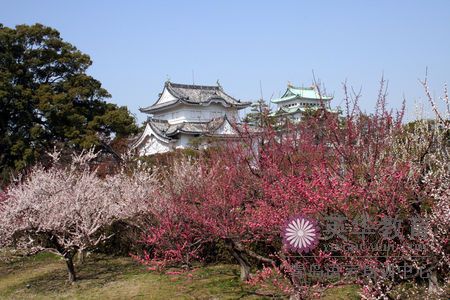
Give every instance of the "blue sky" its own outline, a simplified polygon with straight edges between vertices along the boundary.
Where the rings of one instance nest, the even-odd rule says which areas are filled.
[[[361,107],[368,112],[373,111],[381,74],[389,80],[389,102],[391,107],[399,108],[404,94],[407,100],[407,113],[410,119],[415,102],[424,101],[424,93],[417,80],[424,76],[427,66],[433,94],[441,96],[443,84],[450,80],[450,1],[400,1],[219,1],[48,1],[0,0],[0,23],[10,27],[23,23],[30,24],[38,22],[58,29],[64,39],[91,56],[94,63],[88,72],[100,81],[113,96],[111,101],[128,107],[141,122],[146,118],[137,109],[154,103],[167,77],[173,82],[192,83],[194,77],[195,84],[215,84],[217,79],[231,95],[243,100],[257,100],[260,96],[260,80],[265,100],[277,96],[285,90],[288,81],[298,85],[309,85],[312,81],[312,70],[325,84],[327,91],[334,94],[333,106],[342,104],[342,82],[346,81],[357,89],[362,88]]]

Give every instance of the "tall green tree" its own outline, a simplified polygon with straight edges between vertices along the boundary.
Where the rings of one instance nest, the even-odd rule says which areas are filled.
[[[261,127],[265,127],[269,125],[269,124],[273,124],[273,118],[269,115],[271,114],[271,110],[270,108],[265,101],[262,98],[257,101],[253,103],[252,103],[250,112],[245,116],[244,121],[244,122],[249,124],[253,126]]]
[[[111,96],[101,85],[99,81],[85,73],[92,63],[90,57],[80,51],[73,45],[63,40],[57,30],[39,24],[31,25],[19,25],[14,28],[9,28],[0,24],[0,173],[4,180],[11,171],[20,171],[36,161],[45,152],[57,144],[73,150],[102,145],[116,138],[121,138],[137,131],[135,120],[126,108],[104,101]]]

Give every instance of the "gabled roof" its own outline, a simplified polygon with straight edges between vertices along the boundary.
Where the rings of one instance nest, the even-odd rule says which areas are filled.
[[[165,84],[163,92],[167,92],[172,96],[173,100],[167,101],[161,101],[161,96],[163,93],[160,94],[160,98],[152,105],[144,108],[140,108],[140,111],[146,113],[152,113],[175,105],[179,103],[182,103],[194,105],[208,105],[212,103],[220,103],[226,107],[235,107],[239,109],[245,108],[251,104],[250,102],[242,102],[225,93],[220,85],[213,86],[178,84],[167,81]]]
[[[275,113],[283,113],[292,114],[298,112],[304,112],[306,109],[302,107],[291,107],[285,108],[287,107],[282,107]]]
[[[182,133],[194,135],[214,135],[216,130],[220,128],[225,122],[230,122],[226,116],[215,118],[208,122],[185,122],[177,124],[170,124],[164,120],[160,120],[150,119],[151,126],[156,128],[158,132],[162,134],[163,137],[168,138],[174,138],[177,134]]]
[[[147,123],[143,132],[130,140],[130,145],[132,149],[133,149],[144,143],[148,137],[153,136],[162,142],[167,144],[171,142],[173,140],[172,139],[164,135],[164,133],[160,131],[158,127],[154,126],[151,122],[147,122]]]
[[[131,145],[132,148],[138,147],[141,143],[145,142],[147,136],[153,135],[160,140],[167,143],[178,139],[177,135],[181,133],[197,136],[225,136],[217,133],[217,132],[227,121],[231,125],[231,124],[227,117],[221,117],[215,118],[208,122],[187,122],[176,124],[169,124],[166,120],[148,119],[144,132],[134,139]]]
[[[316,106],[304,107],[296,106],[294,107],[281,107],[277,110],[271,113],[270,115],[273,116],[285,115],[289,115],[297,113],[302,113],[308,111],[314,111],[321,110],[324,108],[320,106]],[[333,113],[338,113],[338,111],[339,110],[326,108],[326,111]]]
[[[318,90],[316,86],[306,87],[295,87],[289,84],[286,91],[281,98],[275,99],[272,100],[273,103],[279,103],[296,99],[304,99],[328,101],[334,98],[331,96],[321,95]]]

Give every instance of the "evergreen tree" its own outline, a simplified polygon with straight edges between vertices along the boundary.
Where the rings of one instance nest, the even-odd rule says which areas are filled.
[[[91,58],[69,43],[64,41],[57,30],[39,24],[31,25],[18,25],[14,29],[0,25],[0,165],[1,179],[5,180],[11,171],[20,171],[36,161],[42,153],[58,145],[75,150],[105,144],[116,138],[121,138],[137,131],[134,119],[126,108],[104,101],[111,96],[101,85],[99,81],[85,73],[92,63]]]

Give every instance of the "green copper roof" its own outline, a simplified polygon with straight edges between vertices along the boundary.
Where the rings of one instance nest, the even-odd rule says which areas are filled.
[[[288,86],[287,90],[281,98],[275,99],[272,100],[273,103],[279,103],[295,99],[308,99],[319,100],[321,99],[326,101],[327,100],[331,100],[333,97],[323,95],[322,98],[320,95],[316,87],[306,87],[308,88],[298,87]]]
[[[296,114],[294,113],[309,111],[315,111],[321,108],[317,106],[305,107],[300,107],[296,106],[298,107],[282,107],[275,111],[270,114],[270,116],[287,115]],[[335,113],[339,113],[339,109],[327,109],[328,112]]]
[[[284,107],[279,109],[278,110],[271,113],[272,116],[283,114],[293,114],[299,112],[303,112],[307,109],[306,108],[300,107],[290,107],[288,108]],[[308,109],[312,109],[314,108],[310,108]]]

